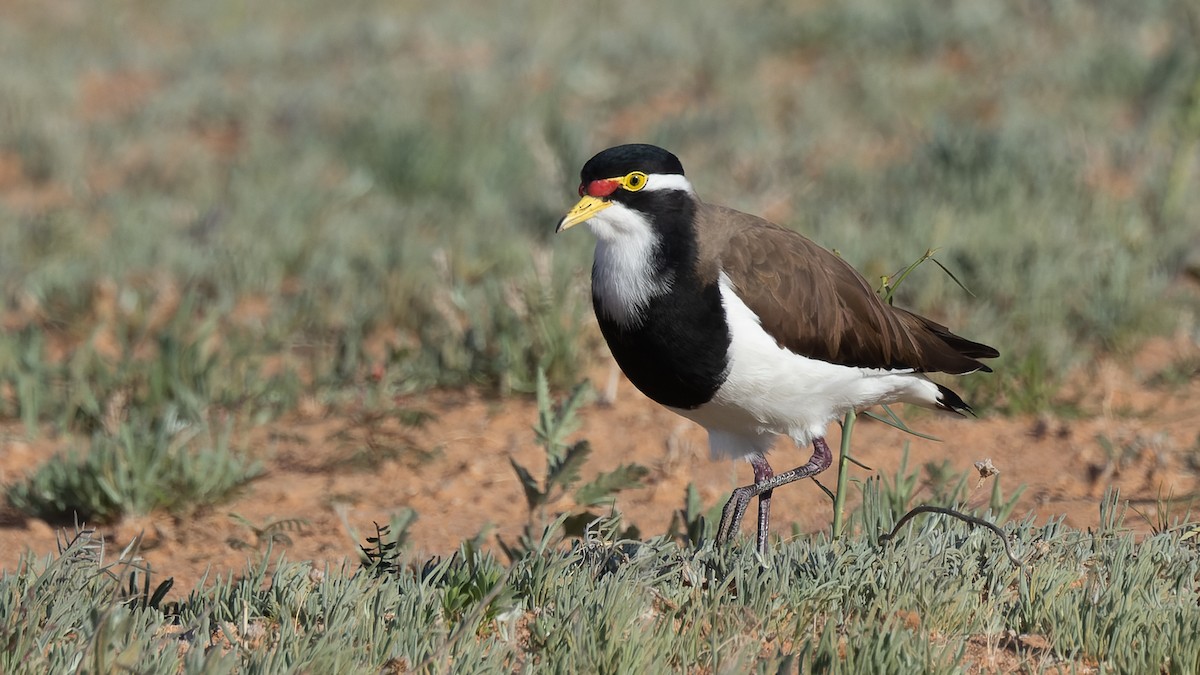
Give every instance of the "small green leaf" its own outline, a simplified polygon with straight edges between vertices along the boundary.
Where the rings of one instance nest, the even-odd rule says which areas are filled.
[[[552,458],[547,472],[546,493],[550,493],[553,487],[558,487],[565,491],[578,481],[582,466],[591,452],[589,441],[584,440],[571,445],[562,456],[556,459]]]
[[[955,276],[948,268],[935,258],[929,258],[940,268],[964,291],[973,298],[978,297]]]
[[[590,512],[584,512],[571,515],[562,521],[562,526],[564,535],[572,537],[582,537],[586,532],[588,526],[600,517]]]
[[[941,442],[940,438],[913,430],[887,405],[882,405],[882,407],[889,416],[885,417],[869,411],[862,411],[866,416],[905,432],[918,437],[939,442]]]
[[[510,462],[522,485],[529,510],[532,511],[538,507],[544,500],[545,495],[540,489],[536,480],[526,469],[514,460],[510,458]]]
[[[610,472],[600,474],[595,479],[579,488],[575,494],[575,502],[583,506],[591,506],[606,500],[615,493],[623,490],[637,488],[642,486],[641,479],[645,477],[649,472],[648,468],[635,464],[622,465]]]
[[[534,429],[539,444],[543,446],[551,463],[560,458],[567,444],[566,439],[579,425],[575,415],[585,402],[591,386],[585,381],[575,386],[561,406],[555,407],[552,402],[543,372],[539,371],[537,383],[538,422]]]
[[[891,277],[884,277],[882,287],[878,291],[886,303],[892,304],[894,294],[896,290],[909,274],[927,260],[931,259],[935,249],[928,249],[925,254],[909,265],[900,273]]]
[[[548,384],[543,370],[539,368],[536,377],[536,395],[538,414],[538,422],[534,429],[540,443],[547,446],[551,441],[552,430],[554,416],[548,388]]]
[[[686,489],[685,500],[685,515],[689,523],[694,520],[697,516],[700,516],[703,508],[702,502],[698,490],[693,482],[689,482]]]

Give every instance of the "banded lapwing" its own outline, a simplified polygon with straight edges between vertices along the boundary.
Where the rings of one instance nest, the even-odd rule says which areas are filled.
[[[960,337],[936,322],[884,302],[853,266],[796,232],[747,214],[700,200],[676,156],[654,145],[632,144],[606,149],[581,168],[580,200],[558,224],[559,232],[586,221],[597,240],[591,277],[595,315],[612,354],[631,382],[646,396],[707,429],[712,457],[746,458],[753,467],[754,484],[736,489],[724,509],[716,540],[729,541],[753,496],[759,497],[758,548],[766,554],[772,489],[828,469],[833,457],[825,439],[827,426],[848,412],[899,401],[963,414],[971,409],[955,392],[925,377],[930,372],[958,374],[991,370],[977,359],[998,357],[995,348]],[[813,444],[812,459],[798,468],[775,475],[765,456],[779,435],[790,437],[800,448]]]

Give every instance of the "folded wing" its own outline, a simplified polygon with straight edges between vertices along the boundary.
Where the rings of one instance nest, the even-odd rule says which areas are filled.
[[[976,359],[998,357],[995,348],[960,337],[936,322],[885,303],[858,272],[844,260],[799,234],[762,220],[747,225],[742,213],[741,225],[729,232],[722,266],[745,304],[760,317],[762,327],[783,347],[811,358],[864,368],[911,369],[920,372],[942,372],[956,374],[992,370]]]

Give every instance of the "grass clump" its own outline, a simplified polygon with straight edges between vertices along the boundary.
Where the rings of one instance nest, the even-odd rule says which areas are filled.
[[[15,509],[47,521],[59,523],[73,521],[112,522],[126,515],[147,514],[159,509],[181,514],[219,502],[261,473],[263,468],[230,447],[228,428],[214,433],[201,426],[181,423],[175,416],[169,415],[153,424],[123,423],[111,433],[101,432],[94,435],[86,452],[82,454],[73,451],[44,463],[23,481],[10,485],[5,495]]]
[[[178,603],[162,602],[174,583],[168,578],[151,587],[152,573],[137,557],[132,545],[113,559],[107,558],[103,540],[93,530],[77,526],[72,536],[59,538],[58,554],[39,561],[26,555],[17,571],[5,573],[0,580],[0,639],[6,647],[0,651],[0,669],[7,673],[32,672],[48,667],[53,672],[81,671],[108,672],[129,668],[131,662],[140,660],[146,668],[166,668],[173,657],[160,647],[164,644],[158,629],[173,622]]]
[[[852,534],[835,543],[822,534],[781,543],[763,562],[750,547],[688,549],[663,536],[641,541],[619,539],[615,520],[600,525],[586,541],[565,549],[548,540],[505,565],[469,547],[449,560],[396,568],[381,576],[366,568],[335,568],[268,560],[193,590],[177,603],[164,603],[154,590],[129,598],[129,573],[111,569],[74,546],[44,560],[25,559],[20,569],[0,574],[4,672],[60,672],[82,663],[155,672],[426,670],[448,663],[467,671],[657,672],[703,670],[908,673],[1097,668],[1119,672],[1193,673],[1200,665],[1195,636],[1200,629],[1199,551],[1174,532],[1138,540],[1124,530],[1116,495],[1105,500],[1102,528],[1084,533],[1053,521],[1040,526],[1025,520],[1004,527],[1024,565],[1012,566],[994,535],[956,521],[915,520],[904,536],[881,547],[870,534]],[[864,500],[866,510],[884,507]]]
[[[0,414],[21,419],[31,435],[36,434],[39,421],[49,421],[57,428],[89,433],[99,430],[112,417],[129,408],[160,416],[170,408],[181,418],[197,421],[212,409],[233,410],[249,409],[267,415],[291,408],[300,397],[299,364],[293,361],[264,374],[262,345],[255,345],[253,332],[224,316],[221,307],[211,307],[198,290],[181,290],[169,282],[153,291],[135,286],[121,287],[109,281],[98,284],[93,302],[70,319],[85,335],[62,334],[49,318],[0,335],[0,390],[12,391],[11,397],[0,397]]]

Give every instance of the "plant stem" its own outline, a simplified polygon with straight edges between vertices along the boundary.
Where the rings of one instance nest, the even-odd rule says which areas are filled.
[[[844,529],[844,505],[846,493],[846,485],[848,477],[848,464],[850,460],[849,453],[851,438],[856,416],[855,411],[851,411],[846,414],[842,424],[842,435],[839,453],[838,473],[834,506],[834,513],[832,531],[832,538],[835,542],[840,539]]]

